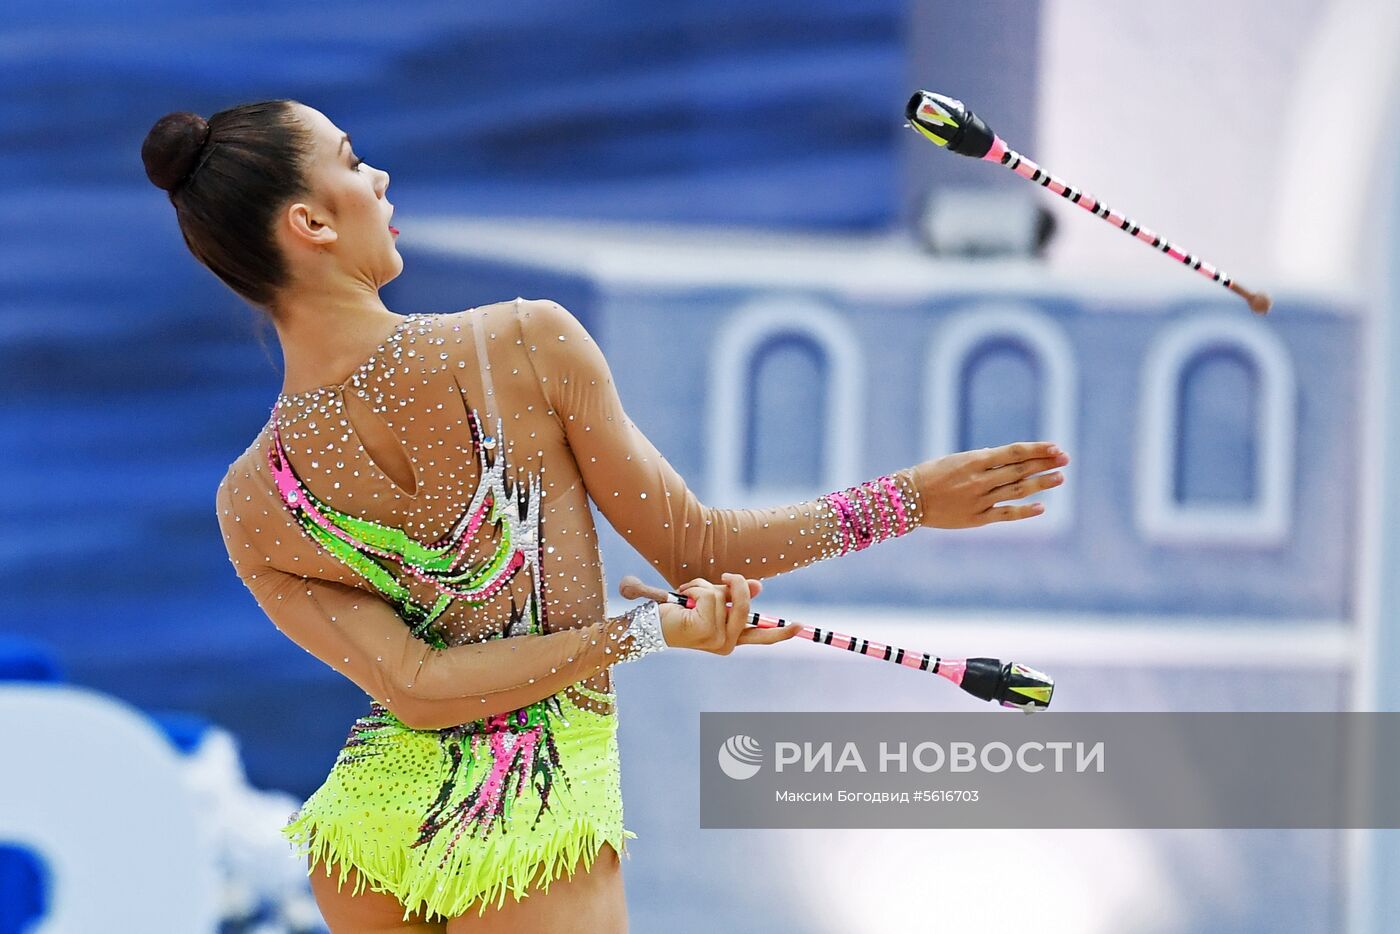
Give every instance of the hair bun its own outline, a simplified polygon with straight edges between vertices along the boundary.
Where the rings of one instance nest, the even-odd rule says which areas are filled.
[[[151,182],[163,190],[170,191],[177,187],[190,173],[200,152],[209,136],[209,126],[204,118],[192,111],[171,112],[160,118],[149,131],[142,146],[141,153],[146,173]]]

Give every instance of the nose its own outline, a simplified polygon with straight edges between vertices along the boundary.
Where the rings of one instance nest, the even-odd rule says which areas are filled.
[[[377,171],[379,171],[381,178],[378,193],[380,197],[383,197],[390,183],[390,176],[388,172],[382,169]]]

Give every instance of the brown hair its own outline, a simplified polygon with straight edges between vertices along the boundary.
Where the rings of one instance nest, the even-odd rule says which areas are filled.
[[[190,111],[170,112],[156,121],[143,142],[141,155],[149,180],[169,193],[184,240],[194,256],[239,295],[255,305],[270,307],[278,289],[288,283],[288,267],[272,233],[275,214],[291,199],[310,194],[305,178],[312,138],[294,110],[295,100],[282,99],[243,104],[214,113],[208,120]]]

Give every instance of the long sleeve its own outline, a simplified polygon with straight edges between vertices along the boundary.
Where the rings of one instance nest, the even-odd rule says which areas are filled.
[[[576,628],[546,634],[508,637],[438,649],[413,636],[391,604],[374,594],[341,582],[306,577],[275,567],[237,512],[226,481],[217,495],[218,518],[232,564],[265,613],[284,635],[356,684],[413,729],[441,729],[525,706],[640,653],[631,620],[641,611],[655,612],[654,604]]]
[[[764,579],[825,558],[838,556],[914,530],[921,525],[922,507],[910,468],[805,502],[762,508],[716,508],[705,505],[624,412],[604,356],[576,317],[555,302],[536,300],[520,305],[520,329],[543,393],[561,424],[589,494],[609,523],[673,585],[698,577],[714,580],[728,570]]]

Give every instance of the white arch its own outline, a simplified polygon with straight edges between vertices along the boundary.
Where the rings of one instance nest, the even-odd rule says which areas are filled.
[[[1144,364],[1138,438],[1136,515],[1139,528],[1146,539],[1166,543],[1226,542],[1244,545],[1273,546],[1287,542],[1294,481],[1296,389],[1294,369],[1286,347],[1272,331],[1255,321],[1239,316],[1232,307],[1230,315],[1194,317],[1167,327],[1151,346]],[[1255,500],[1249,505],[1178,504],[1173,491],[1174,468],[1179,454],[1178,396],[1182,371],[1200,354],[1222,346],[1240,352],[1254,364],[1259,375],[1259,395],[1256,415]]]
[[[1027,346],[1039,361],[1044,374],[1041,414],[1044,438],[1023,440],[1051,440],[1073,455],[1075,441],[1077,393],[1077,373],[1072,345],[1058,324],[1029,305],[1001,303],[978,304],[950,318],[936,333],[930,346],[926,371],[925,456],[932,458],[954,453],[957,444],[956,429],[964,405],[960,375],[967,359],[989,340],[1008,337]],[[1047,512],[1027,522],[995,523],[962,534],[1000,534],[1004,531],[1030,535],[1061,533],[1073,525],[1074,486],[1073,471],[1066,471],[1062,486],[1041,494]]]
[[[812,299],[796,296],[781,296],[747,301],[724,321],[714,348],[707,440],[709,486],[713,504],[724,507],[768,504],[785,499],[805,499],[860,482],[864,385],[864,366],[857,335],[834,309]],[[829,365],[820,489],[751,488],[742,480],[743,444],[732,426],[745,423],[750,414],[749,374],[758,352],[772,337],[793,332],[819,345]]]

